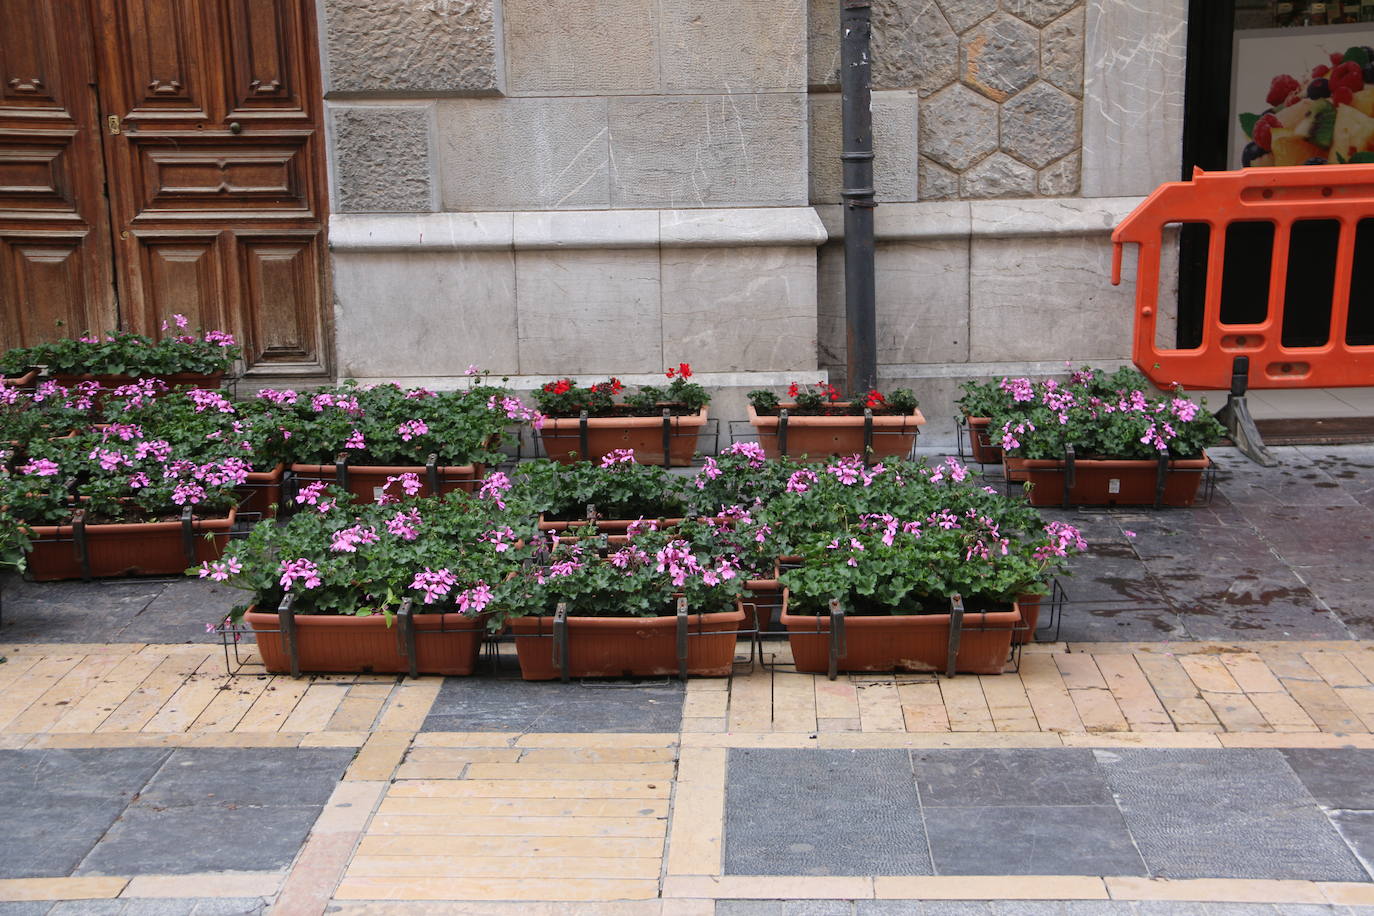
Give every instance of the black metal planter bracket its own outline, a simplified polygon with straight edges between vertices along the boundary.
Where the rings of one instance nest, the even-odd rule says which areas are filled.
[[[566,602],[559,602],[556,608],[553,623],[553,662],[559,668],[561,682],[569,682],[568,631],[567,615],[568,609]]]
[[[192,507],[188,505],[183,507],[180,517],[182,540],[182,544],[188,567],[196,565],[195,537],[194,532]]]
[[[787,437],[789,413],[787,409],[781,409],[779,412],[778,433],[777,431],[779,454],[784,457],[788,455]]]
[[[301,675],[296,624],[294,610],[294,595],[288,594],[283,597],[278,609],[279,629],[284,649],[288,655],[291,676],[298,679]]]
[[[584,460],[590,460],[589,456],[588,433],[588,422],[589,418],[587,410],[583,409],[579,414],[578,437],[579,435],[579,457]]]
[[[430,453],[427,458],[426,466],[426,473],[430,491],[430,496],[436,497],[440,496],[439,478],[437,464],[437,453]]]
[[[416,637],[415,622],[413,612],[413,599],[407,597],[402,603],[396,614],[398,652],[408,661],[408,671],[411,678],[418,677],[418,660],[416,650]]]
[[[662,413],[662,433],[663,465],[666,469],[671,467],[671,461],[670,450],[672,431],[672,418],[670,408],[663,408]]]
[[[90,580],[92,577],[84,509],[77,509],[72,516],[73,538],[73,548],[77,562],[80,566],[83,580]]]
[[[1065,450],[1065,467],[1063,477],[1063,507],[1068,509],[1071,505],[1070,494],[1075,485],[1076,466],[1076,455],[1074,446],[1066,443]]]
[[[678,598],[676,608],[676,647],[678,666],[678,675],[680,680],[686,680],[688,668],[688,606],[686,598]]]
[[[946,671],[947,677],[953,677],[956,672],[958,651],[960,644],[965,612],[962,596],[955,595],[950,598],[951,611],[950,616]]]
[[[835,680],[838,672],[839,659],[847,654],[845,623],[845,613],[838,598],[832,598],[829,603],[830,630],[828,667],[827,674],[829,680]]]
[[[863,458],[865,465],[870,465],[873,451],[874,422],[873,413],[871,408],[865,408],[864,413],[863,442]]]
[[[345,490],[348,490],[348,457],[346,453],[341,452],[336,455],[335,469],[336,473],[336,481],[339,487]]]
[[[1154,508],[1159,509],[1163,502],[1169,468],[1169,456],[1167,452],[1162,452],[1157,457],[1157,473],[1154,498]]]

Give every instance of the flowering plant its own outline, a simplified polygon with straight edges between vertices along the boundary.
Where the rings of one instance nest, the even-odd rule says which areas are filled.
[[[545,459],[521,462],[512,473],[508,500],[533,515],[543,514],[548,520],[576,520],[585,518],[588,504],[595,505],[599,518],[628,519],[682,517],[687,497],[684,478],[656,465],[641,465],[635,461],[633,450],[624,449],[610,453],[598,463],[581,461],[565,465]]]
[[[250,466],[244,458],[206,456],[195,450],[176,450],[168,440],[152,437],[136,424],[117,424],[99,428],[88,428],[66,438],[30,442],[27,460],[16,465],[13,474],[1,481],[0,504],[8,505],[13,515],[29,524],[64,524],[70,517],[75,493],[91,522],[175,519],[185,506],[192,506],[198,516],[223,513],[236,502],[234,488],[244,482]]]
[[[408,597],[417,613],[458,612],[475,615],[488,609],[501,582],[515,570],[529,551],[521,544],[533,535],[532,526],[501,509],[494,499],[396,499],[384,505],[353,505],[347,492],[318,482],[305,489],[302,509],[285,524],[259,523],[245,540],[233,542],[222,558],[188,570],[188,574],[220,581],[250,592],[250,601],[235,608],[230,617],[239,620],[250,604],[272,612],[287,593],[293,594],[298,613],[364,616],[380,613],[391,616]]]
[[[729,506],[755,507],[765,505],[784,492],[790,474],[802,466],[785,459],[768,460],[761,445],[755,442],[737,442],[723,449],[718,457],[705,457],[703,466],[691,480],[687,490],[691,515],[710,516]]]
[[[165,386],[156,380],[151,379],[115,389],[103,402],[103,421],[109,424],[134,424],[151,436],[168,441],[176,452],[208,456],[243,458],[256,470],[267,470],[286,459],[287,431],[282,425],[280,411],[270,401],[259,399],[232,401],[216,390],[186,389],[172,391],[155,398],[150,396],[148,389]]]
[[[32,392],[10,386],[0,387],[0,444],[21,451],[28,442],[63,435],[90,422],[95,414],[96,396],[100,385],[94,382],[84,382],[69,389],[50,380],[40,383]]]
[[[636,393],[624,395],[620,404],[614,401],[626,388],[616,376],[583,388],[566,377],[547,383],[533,394],[541,412],[550,417],[577,417],[585,409],[589,416],[609,416],[621,414],[633,416],[650,416],[658,414],[666,406],[676,415],[695,413],[708,404],[711,398],[703,386],[689,381],[693,373],[689,363],[680,363],[677,367],[668,369],[664,374],[671,382],[666,386],[641,386]]]
[[[1136,370],[1127,368],[1110,375],[1086,368],[1073,373],[1066,384],[1051,378],[1035,382],[1025,378],[1005,379],[998,386],[1006,392],[1010,402],[992,412],[989,430],[992,441],[1014,455],[1035,459],[1062,459],[1067,445],[1073,445],[1079,457],[1103,457],[1123,459],[1148,459],[1163,455],[1179,458],[1195,457],[1218,440],[1225,430],[1215,417],[1187,398],[1181,386],[1165,395],[1150,394],[1148,380]]]
[[[8,505],[0,504],[0,571],[11,569],[21,572],[26,568],[25,554],[29,546],[30,541],[28,528],[10,510]],[[11,455],[8,450],[0,449],[0,492],[9,492],[6,483],[9,477],[7,465]]]
[[[351,381],[339,387],[299,393],[259,391],[259,399],[269,401],[281,409],[290,452],[297,462],[320,464],[333,463],[340,452],[347,453],[351,464],[423,466],[429,454],[437,454],[441,464],[454,465],[500,461],[497,449],[511,420],[538,418],[506,389],[478,383],[467,389],[440,393],[421,388],[404,389],[393,383],[363,387]]]
[[[692,613],[719,611],[743,591],[739,560],[731,551],[729,537],[722,537],[720,527],[690,521],[682,526],[659,530],[652,522],[632,528],[622,543],[612,544],[606,536],[569,541],[540,535],[532,561],[499,587],[497,619],[552,614],[560,602],[565,602],[572,616],[650,617],[673,613],[674,599],[684,596]]]
[[[858,393],[848,400],[843,399],[840,390],[832,384],[823,380],[807,385],[792,381],[786,392],[792,403],[783,403],[776,394],[765,389],[750,391],[747,396],[756,413],[760,415],[776,415],[781,408],[787,407],[790,413],[803,416],[830,416],[861,415],[868,408],[876,414],[891,415],[909,414],[916,410],[918,402],[913,392],[906,388],[895,389],[885,395],[875,389]]]
[[[10,349],[0,359],[0,368],[9,373],[22,372],[31,366],[46,366],[50,372],[67,375],[126,375],[134,377],[183,373],[212,374],[226,371],[242,352],[231,334],[214,330],[197,334],[183,333],[189,322],[184,316],[174,315],[173,319],[178,332],[157,341],[147,336],[122,331],[111,334],[93,334],[88,331],[78,338],[64,338],[24,348]],[[163,331],[172,330],[164,320]]]

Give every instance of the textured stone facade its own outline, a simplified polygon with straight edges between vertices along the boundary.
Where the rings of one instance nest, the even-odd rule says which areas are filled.
[[[501,84],[501,47],[496,20],[497,0],[323,0],[327,87],[331,93],[444,95],[498,92]]]
[[[428,212],[434,209],[433,164],[430,156],[432,113],[430,105],[391,106],[370,105],[332,107],[330,118],[336,188],[334,207],[340,211]]]

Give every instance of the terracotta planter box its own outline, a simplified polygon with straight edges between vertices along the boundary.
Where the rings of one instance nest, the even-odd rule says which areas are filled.
[[[1004,454],[1003,462],[1006,468],[1005,472],[1007,480],[1015,482],[1026,482],[1029,478],[1027,467],[1027,459]]]
[[[166,383],[171,390],[196,388],[207,389],[217,389],[221,386],[225,373],[221,372],[206,374],[188,373],[152,374],[145,376],[117,375],[70,374],[54,373],[52,377],[62,387],[71,387],[81,382],[90,381],[98,382],[103,388],[111,389],[135,383],[141,378],[146,377],[159,379]]]
[[[1082,459],[1074,463],[1074,484],[1067,497],[1070,505],[1155,505],[1158,463],[1152,460],[1104,460]],[[1161,506],[1190,507],[1197,497],[1203,474],[1211,464],[1205,453],[1201,458],[1169,461],[1165,486],[1160,502]],[[1034,485],[1026,492],[1032,506],[1063,505],[1065,463],[1061,461],[1023,459],[1028,482]]]
[[[663,440],[663,422],[661,417],[613,417],[589,417],[587,433],[587,455],[581,455],[579,418],[547,418],[539,435],[549,459],[569,465],[579,460],[598,460],[616,449],[633,449],[638,464],[664,465]],[[671,417],[670,422],[669,460],[672,466],[687,466],[697,450],[698,438],[707,421],[708,408],[704,407],[696,414]]]
[[[274,507],[280,505],[282,494],[282,484],[285,468],[285,464],[278,464],[272,470],[261,472],[250,472],[244,485],[235,489],[239,499],[238,511],[243,514],[254,513],[261,519],[274,518],[276,513]]]
[[[787,455],[791,457],[807,456],[815,458],[861,454],[864,449],[864,418],[860,416],[793,416],[789,413],[786,437]],[[905,457],[915,444],[919,427],[925,424],[925,418],[919,409],[908,415],[876,415],[873,419],[873,434],[870,459]],[[760,416],[750,404],[747,415],[768,458],[781,457],[778,429],[780,418],[776,416]],[[781,409],[794,410],[795,403],[786,402],[779,405]]]
[[[838,660],[838,671],[944,671],[947,662],[950,614],[921,614],[905,616],[847,616],[845,620],[845,652]],[[1020,624],[1021,614],[1014,603],[1011,610],[983,613],[967,612],[956,660],[956,670],[961,673],[1001,674],[1008,662],[1014,628]],[[788,630],[796,668],[798,672],[827,673],[829,661],[829,616],[792,615],[788,607],[789,594],[785,591],[781,621]]]
[[[570,536],[579,536],[585,534],[587,523],[585,519],[560,521],[556,520],[546,520],[541,513],[537,525],[540,531],[566,532]],[[617,535],[624,535],[637,519],[598,519],[596,523],[597,533]],[[684,522],[683,518],[652,519],[658,521],[660,529],[676,526]],[[646,516],[645,521],[651,520]]]
[[[1013,644],[1020,645],[1034,642],[1042,603],[1046,596],[1025,594],[1018,597],[1016,604],[1020,611],[1023,626],[1013,631]]]
[[[783,567],[799,567],[803,559],[798,556],[782,556],[775,561],[772,578],[746,580],[745,588],[753,594],[752,599],[745,599],[744,606],[750,623],[757,622],[759,633],[768,632],[772,626],[773,609],[778,608],[782,603],[784,589],[778,578]]]
[[[193,520],[195,562],[189,562],[184,547],[181,521],[86,525],[86,539],[91,577],[112,577],[128,575],[164,575],[179,574],[195,563],[218,559],[222,554],[237,512],[231,509],[227,518]],[[72,526],[35,526],[32,550],[28,557],[28,570],[34,580],[41,581],[82,578],[83,570],[76,553]],[[207,539],[205,533],[214,535]]]
[[[399,646],[395,620],[388,627],[384,615],[366,617],[296,614],[295,622],[301,672],[342,673],[407,673],[410,664]],[[418,673],[441,675],[470,675],[474,670],[484,637],[486,617],[451,614],[415,614],[415,644]],[[253,631],[267,671],[274,673],[290,672],[289,658],[283,647],[278,615],[250,610],[244,618]]]
[[[971,457],[973,461],[984,464],[1000,464],[1003,460],[1003,450],[1000,445],[993,444],[989,436],[990,418],[986,417],[966,417],[971,451]]]
[[[574,677],[675,676],[679,673],[676,647],[677,617],[572,617],[568,619],[568,646],[569,676]],[[697,676],[726,676],[731,673],[738,630],[744,629],[745,611],[738,604],[733,611],[689,615],[687,673]],[[554,659],[553,616],[514,618],[508,624],[514,634],[522,676],[525,680],[552,680],[562,676]]]
[[[388,477],[398,477],[406,473],[417,474],[421,484],[418,496],[433,496],[425,466],[349,466],[347,468],[347,488],[358,504],[376,503]],[[461,490],[470,493],[479,489],[486,467],[478,462],[466,465],[438,467],[440,495]],[[291,465],[291,471],[306,483],[324,479],[331,484],[338,482],[336,465],[296,464]],[[404,495],[404,491],[397,482],[389,492],[398,497]]]

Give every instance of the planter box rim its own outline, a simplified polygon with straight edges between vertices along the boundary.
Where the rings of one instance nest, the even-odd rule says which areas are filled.
[[[348,471],[364,474],[384,474],[390,476],[398,476],[403,473],[426,473],[428,467],[424,465],[363,465],[347,464]],[[319,464],[300,462],[291,462],[290,467],[293,472],[315,473],[336,472],[336,464]],[[479,466],[478,462],[459,465],[437,465],[436,470],[442,473],[471,473]]]
[[[863,426],[863,414],[836,416],[793,415],[789,414],[788,426],[836,427]],[[875,414],[873,418],[874,427],[904,427],[909,424],[918,427],[926,424],[926,420],[920,409],[918,408],[907,414]],[[775,415],[759,415],[750,403],[747,407],[749,421],[757,428],[778,426],[780,418]],[[782,402],[779,408],[791,410],[796,405],[791,402]]]
[[[116,534],[138,532],[153,533],[180,529],[182,525],[180,520],[157,522],[127,522],[91,523],[86,525],[88,532],[94,529],[104,533]],[[210,518],[194,517],[192,521],[193,530],[226,530],[232,527],[237,514],[237,507],[230,507],[227,516],[218,516]],[[64,533],[69,533],[74,529],[71,524],[45,526],[33,525],[29,526],[38,538],[47,537],[62,537]]]
[[[1075,466],[1085,465],[1103,469],[1124,468],[1132,468],[1144,465],[1157,466],[1157,460],[1149,458],[1075,458]],[[1016,462],[1018,467],[1053,470],[1065,467],[1066,463],[1063,459],[1032,459],[1016,456],[1009,456],[1009,460]],[[1170,458],[1167,467],[1171,470],[1205,469],[1212,463],[1205,450],[1199,458]]]
[[[307,627],[331,625],[356,626],[388,626],[385,615],[378,613],[366,616],[346,614],[307,613],[299,612],[294,615],[296,624]],[[449,627],[454,624],[462,624],[457,629],[469,630],[476,629],[485,624],[486,614],[472,615],[455,612],[432,613],[416,612],[413,617],[417,627],[428,628]],[[263,611],[251,605],[244,615],[244,621],[266,623],[276,621],[280,618],[276,611]]]
[[[636,416],[603,416],[587,418],[588,428],[653,428],[662,426],[663,420],[661,416],[640,417]],[[546,417],[541,432],[551,430],[555,431],[578,430],[580,423],[580,417]],[[692,414],[670,416],[671,426],[697,426],[704,425],[708,417],[709,405]]]
[[[610,628],[619,628],[630,622],[640,626],[652,628],[676,628],[676,615],[664,615],[648,617],[626,616],[575,616],[570,614],[568,618],[569,626],[589,629]],[[735,620],[744,620],[744,611],[737,599],[734,609],[727,611],[692,613],[687,614],[689,625],[726,623]],[[509,618],[506,622],[514,632],[518,632],[523,629],[529,632],[546,630],[551,636],[554,619],[553,615],[531,615]]]

